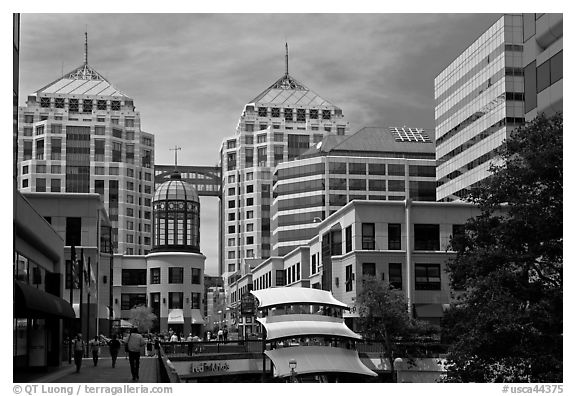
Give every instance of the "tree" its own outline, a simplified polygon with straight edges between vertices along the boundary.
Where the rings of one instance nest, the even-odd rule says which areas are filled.
[[[411,320],[408,314],[406,300],[403,292],[394,288],[387,282],[379,281],[373,277],[367,277],[362,284],[362,288],[357,297],[360,318],[359,323],[362,334],[369,339],[381,340],[384,351],[391,368],[393,379],[395,377],[393,341],[429,331],[430,327],[416,320]]]
[[[481,208],[481,214],[467,222],[464,235],[454,244],[458,249],[457,255],[448,265],[452,288],[463,292],[443,321],[443,336],[452,343],[448,357],[448,381],[461,382],[562,382],[563,284],[563,223],[562,114],[548,118],[541,115],[528,124],[516,130],[504,143],[499,152],[502,159],[499,164],[491,167],[492,176],[470,193],[469,199]]]
[[[130,317],[129,322],[136,326],[141,333],[148,332],[153,326],[154,322],[158,317],[152,312],[150,307],[147,307],[143,305],[133,307],[130,311]]]

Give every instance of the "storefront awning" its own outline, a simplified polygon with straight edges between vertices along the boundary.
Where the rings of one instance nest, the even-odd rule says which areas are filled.
[[[441,304],[416,304],[414,308],[415,308],[416,318],[440,318],[444,316],[443,305]]]
[[[321,321],[306,321],[302,320],[294,321],[266,322],[266,318],[256,318],[266,329],[266,338],[270,340],[293,337],[314,336],[332,336],[343,337],[353,339],[361,339],[362,337],[351,330],[343,322]]]
[[[75,318],[75,314],[69,302],[63,299],[18,281],[14,281],[15,298],[14,315],[18,317],[44,317]]]
[[[136,327],[131,322],[121,319],[120,322],[120,328],[132,328]]]
[[[170,324],[183,324],[184,322],[183,310],[181,309],[171,309],[169,311],[167,323]]]
[[[191,324],[205,324],[205,322],[199,309],[192,309],[191,312]]]
[[[349,373],[373,376],[377,376],[377,374],[365,366],[361,361],[356,351],[341,348],[326,346],[301,346],[297,347],[290,347],[277,349],[263,352],[272,360],[274,367],[274,375],[278,377],[285,377],[291,375],[291,370],[288,363],[292,360],[296,360],[296,366],[295,371],[296,375],[319,373]]]
[[[302,287],[279,287],[275,288],[269,288],[250,292],[258,299],[260,309],[273,306],[288,304],[311,304],[337,306],[344,308],[348,308],[347,305],[334,298],[330,292],[322,290]]]

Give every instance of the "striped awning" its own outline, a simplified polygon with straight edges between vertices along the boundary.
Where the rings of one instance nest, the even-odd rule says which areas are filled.
[[[250,292],[259,300],[259,309],[278,305],[293,304],[310,304],[336,306],[338,307],[347,308],[347,305],[334,298],[330,292],[322,290],[302,287],[277,287],[253,291]]]
[[[261,323],[266,329],[266,336],[267,340],[271,340],[294,337],[295,338],[309,336],[332,336],[353,339],[361,339],[362,337],[351,330],[342,322],[328,321],[318,321],[314,320],[308,321],[301,320],[295,321],[284,321],[272,322],[266,321],[266,318],[257,318],[257,321]]]
[[[291,347],[281,348],[264,352],[272,361],[274,365],[274,375],[277,377],[286,377],[291,375],[290,361],[296,361],[295,375],[321,373],[348,373],[365,375],[370,376],[377,376],[377,374],[365,366],[361,361],[356,350],[352,350],[327,346],[300,346],[298,347]]]

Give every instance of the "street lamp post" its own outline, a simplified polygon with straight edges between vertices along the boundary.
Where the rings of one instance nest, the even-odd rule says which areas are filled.
[[[296,382],[296,372],[295,370],[297,366],[297,362],[295,359],[291,359],[289,362],[290,371],[291,377],[291,382],[294,383]]]

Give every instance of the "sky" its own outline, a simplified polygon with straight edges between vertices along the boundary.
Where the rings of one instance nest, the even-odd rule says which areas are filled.
[[[285,65],[285,42],[289,47],[289,74],[331,103],[341,108],[352,133],[366,126],[409,126],[434,131],[434,78],[495,21],[502,14],[393,14],[389,13],[351,14],[127,14],[46,14],[22,13],[21,19],[20,64],[20,105],[24,105],[27,96],[84,63],[84,31],[88,32],[88,63],[118,89],[134,99],[136,110],[140,112],[142,130],[155,134],[155,164],[174,164],[174,153],[170,148],[179,145],[178,164],[217,166],[221,141],[233,134],[244,106],[284,74]],[[201,197],[201,250],[206,257],[206,274],[216,275],[218,270],[217,198]]]

